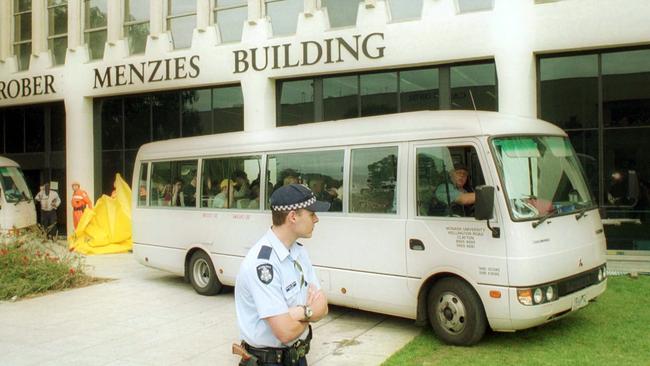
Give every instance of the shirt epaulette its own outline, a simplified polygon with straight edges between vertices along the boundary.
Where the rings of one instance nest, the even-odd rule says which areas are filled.
[[[272,247],[263,245],[261,247],[257,257],[258,259],[262,259],[266,260],[270,259],[270,258],[272,251]]]

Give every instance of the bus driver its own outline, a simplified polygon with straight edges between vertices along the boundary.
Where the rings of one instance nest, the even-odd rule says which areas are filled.
[[[277,189],[270,197],[273,225],[267,232],[250,250],[242,263],[236,280],[235,291],[236,310],[244,352],[236,353],[242,356],[241,365],[290,365],[303,366],[308,365],[305,356],[309,350],[309,345],[312,335],[310,323],[320,320],[328,314],[327,297],[322,291],[306,250],[302,244],[295,241],[299,238],[310,238],[318,218],[315,212],[328,211],[330,203],[318,201],[312,191],[303,185],[291,184]]]
[[[469,192],[465,187],[468,181],[469,173],[468,169],[465,165],[457,163],[449,173],[450,181],[440,184],[435,191],[435,197],[440,202],[448,202],[450,205],[451,213],[461,216],[468,216],[475,201],[475,192]]]

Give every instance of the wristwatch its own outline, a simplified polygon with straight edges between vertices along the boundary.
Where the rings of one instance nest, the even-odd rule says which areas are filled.
[[[313,311],[309,305],[300,305],[303,307],[304,311],[304,313],[305,321],[309,321],[313,314]]]

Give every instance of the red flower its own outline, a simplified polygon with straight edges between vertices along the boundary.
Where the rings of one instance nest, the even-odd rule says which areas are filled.
[[[75,274],[75,270],[74,268],[70,268],[69,271],[70,274],[73,275]]]

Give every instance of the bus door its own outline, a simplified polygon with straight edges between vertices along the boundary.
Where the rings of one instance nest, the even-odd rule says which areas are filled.
[[[406,229],[407,272],[409,276],[424,280],[433,273],[449,271],[465,277],[468,281],[481,284],[507,284],[506,247],[503,233],[498,237],[494,238],[485,221],[479,221],[474,218],[473,204],[475,187],[486,184],[495,186],[496,174],[486,174],[486,159],[477,141],[469,140],[444,143],[412,143],[410,147],[409,172],[409,218]],[[491,222],[492,226],[502,226],[496,214]],[[411,283],[413,293],[418,294],[420,284]]]

